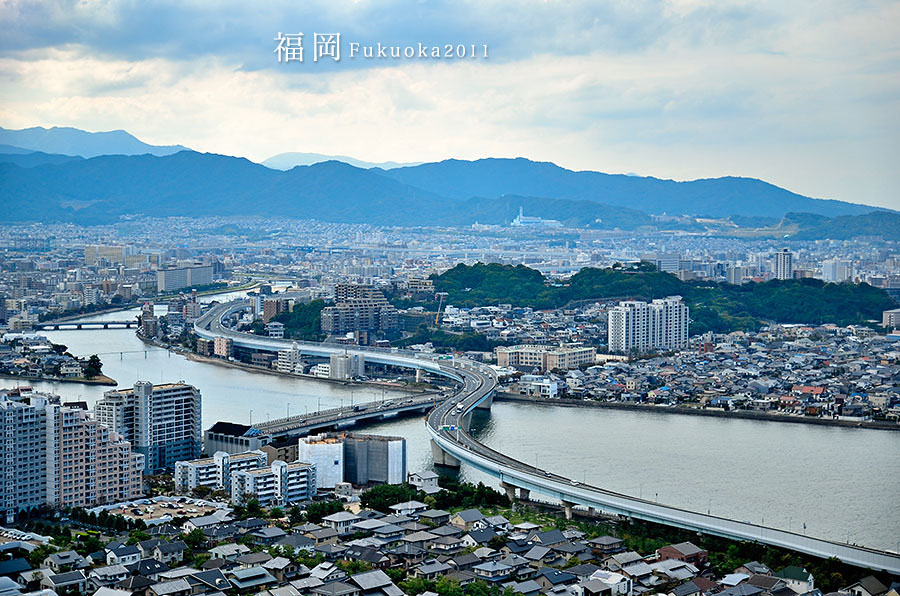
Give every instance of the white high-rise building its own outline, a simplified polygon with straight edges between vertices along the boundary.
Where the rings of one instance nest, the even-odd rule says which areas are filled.
[[[657,299],[648,304],[642,301],[624,301],[609,311],[608,326],[608,342],[609,350],[615,352],[636,352],[640,353],[681,349],[687,345],[689,328],[689,308],[682,301],[681,296],[672,296],[662,299]]]
[[[850,280],[854,277],[854,271],[849,261],[837,259],[829,259],[822,262],[822,277],[824,281],[834,283],[839,283]]]
[[[299,438],[298,461],[310,462],[317,468],[317,482],[319,487],[329,489],[333,488],[336,484],[344,481],[344,452],[343,439],[323,434]]]
[[[793,278],[793,254],[786,248],[781,251],[775,253],[774,258],[774,274],[776,279],[785,280]]]
[[[187,461],[180,461],[175,464],[174,482],[176,492],[186,494],[201,486],[216,490],[223,490],[230,493],[231,489],[231,475],[236,472],[265,467],[267,463],[267,455],[259,449],[247,452],[232,454],[222,451],[216,452],[212,457]]]
[[[192,386],[182,383],[155,385],[149,382],[137,382],[133,389],[109,391],[95,404],[95,412],[99,422],[122,435],[131,442],[134,450],[145,457],[145,473],[154,474],[173,468],[176,462],[197,459],[201,452],[201,398],[199,390]]]
[[[299,462],[288,463],[277,459],[270,467],[239,471],[232,473],[231,490],[231,498],[234,505],[242,504],[255,498],[261,506],[282,506],[312,499],[317,494],[317,470],[314,464]]]

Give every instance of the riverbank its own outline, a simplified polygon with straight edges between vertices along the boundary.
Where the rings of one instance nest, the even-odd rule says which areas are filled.
[[[504,392],[496,392],[494,400],[573,408],[601,408],[669,414],[741,419],[842,427],[847,428],[859,428],[894,431],[900,431],[900,424],[878,421],[855,421],[797,416],[740,410],[727,411],[715,409],[707,409],[679,406],[672,407],[643,404],[632,402],[613,402],[571,399],[550,399],[525,396]]]
[[[117,381],[104,375],[99,375],[91,379],[79,378],[62,378],[45,376],[35,377],[25,377],[18,375],[14,375],[0,374],[0,378],[13,379],[28,382],[48,382],[71,383],[87,385],[102,385],[114,387],[118,385]]]
[[[191,361],[238,369],[248,372],[286,378],[291,378],[349,387],[375,387],[400,393],[410,394],[417,393],[427,393],[435,388],[419,387],[414,387],[386,382],[345,380],[318,377],[311,375],[288,373],[241,362],[226,360],[216,357],[203,356],[186,350],[174,349],[153,341],[138,337],[147,345],[168,350],[175,354],[181,355]]]

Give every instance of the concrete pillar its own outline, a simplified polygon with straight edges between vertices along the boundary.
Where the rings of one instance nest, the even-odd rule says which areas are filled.
[[[510,501],[514,501],[516,498],[516,487],[505,482],[501,481],[500,486],[505,492],[507,497]]]
[[[476,406],[476,409],[486,410],[490,410],[492,405],[494,392],[491,392],[487,398]]]
[[[433,459],[435,465],[448,467],[459,468],[461,463],[458,459],[444,451],[436,442],[432,440],[431,443]]]
[[[562,501],[562,505],[564,506],[565,516],[567,520],[571,520],[573,516],[573,508],[574,504],[566,501]]]
[[[530,495],[530,491],[528,489],[520,488],[519,489],[519,496],[520,500],[525,501],[529,500]]]
[[[424,373],[423,369],[416,369],[416,382],[419,383],[423,382],[424,378]]]

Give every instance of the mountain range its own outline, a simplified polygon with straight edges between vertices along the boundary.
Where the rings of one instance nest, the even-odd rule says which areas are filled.
[[[730,177],[681,182],[645,177],[568,170],[551,163],[517,159],[452,160],[416,165],[382,164],[378,167],[363,168],[333,160],[292,167],[284,172],[240,158],[189,151],[180,146],[156,147],[142,142],[125,132],[89,133],[75,129],[0,130],[0,221],[68,221],[80,223],[112,222],[125,215],[242,215],[281,216],[329,221],[408,226],[436,225],[507,224],[523,209],[526,214],[581,227],[633,229],[644,226],[704,230],[697,217],[777,221],[792,211],[818,216],[791,230],[827,224],[829,218],[848,216],[841,228],[852,231],[866,227],[851,218],[877,210],[871,206],[805,197],[757,179]],[[314,160],[317,154],[298,154]],[[93,155],[99,151],[118,154]]]
[[[328,155],[316,153],[288,152],[273,156],[260,163],[272,169],[285,170],[302,165],[311,165],[327,161],[339,161],[363,169],[380,168],[385,170],[405,166],[419,165],[411,163],[387,162],[370,162],[347,156],[337,155]]]

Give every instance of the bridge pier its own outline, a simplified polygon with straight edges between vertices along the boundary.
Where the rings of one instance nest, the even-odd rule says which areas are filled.
[[[530,490],[523,488],[519,488],[519,496],[520,500],[525,501],[529,500],[530,496]]]
[[[505,492],[507,497],[510,501],[514,501],[516,498],[516,487],[512,485],[505,482],[501,481],[500,486]]]
[[[424,373],[423,369],[417,367],[416,372],[416,380],[415,378],[416,383],[420,383],[424,381]]]
[[[492,405],[493,398],[494,392],[491,392],[486,399],[477,405],[475,409],[486,410],[490,410]]]
[[[435,465],[456,468],[460,467],[461,463],[457,458],[447,453],[432,439],[431,444],[433,460]]]
[[[574,503],[569,502],[565,501],[561,501],[564,508],[565,516],[567,520],[571,520],[573,517],[573,509]]]

